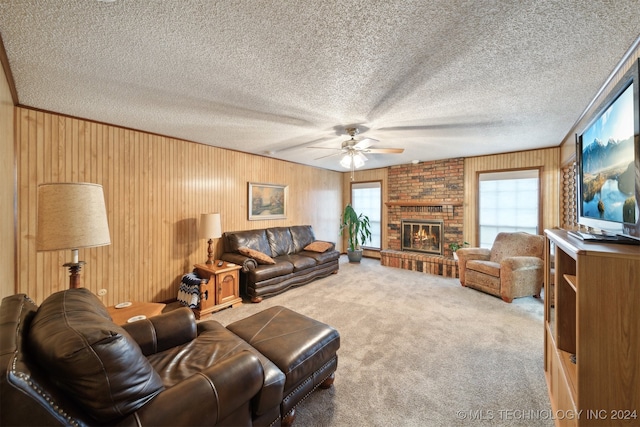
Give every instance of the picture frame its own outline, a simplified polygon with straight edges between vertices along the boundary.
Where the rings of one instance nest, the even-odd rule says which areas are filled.
[[[254,183],[248,182],[248,220],[287,219],[288,189],[288,185],[271,184],[263,183]]]

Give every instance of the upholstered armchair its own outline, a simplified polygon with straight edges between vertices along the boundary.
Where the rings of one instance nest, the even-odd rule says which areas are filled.
[[[491,249],[481,248],[464,248],[458,249],[460,282],[464,286],[473,288],[500,297],[506,302],[511,302],[515,298],[527,296],[539,297],[542,288],[544,272],[543,267],[544,240],[543,236],[520,232],[510,233],[502,232],[497,235]]]

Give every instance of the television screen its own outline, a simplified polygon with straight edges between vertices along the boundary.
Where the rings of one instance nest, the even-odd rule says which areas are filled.
[[[635,172],[634,161],[635,157],[634,138],[634,109],[633,84],[630,84],[620,95],[582,135],[582,201],[582,215],[586,217],[615,222],[635,223],[638,215],[635,196]]]
[[[601,232],[605,234],[630,237],[640,242],[640,209],[638,203],[640,198],[640,90],[639,60],[635,62],[611,91],[591,121],[577,139],[578,192],[577,196],[578,222],[582,225],[592,228],[594,233]]]

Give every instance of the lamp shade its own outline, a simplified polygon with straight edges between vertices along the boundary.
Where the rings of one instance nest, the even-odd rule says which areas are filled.
[[[111,244],[103,191],[102,185],[90,183],[50,183],[39,185],[38,190],[36,243],[38,251],[48,251],[94,247],[107,245]]]
[[[221,226],[220,213],[204,213],[206,214],[201,214],[199,232],[200,230],[200,237],[204,239],[221,238]]]

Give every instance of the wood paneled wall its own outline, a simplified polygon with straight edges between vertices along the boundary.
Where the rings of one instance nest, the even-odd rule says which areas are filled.
[[[473,246],[477,246],[478,202],[478,173],[483,172],[528,168],[542,168],[541,175],[541,199],[542,225],[543,229],[557,227],[559,226],[559,148],[544,149],[487,156],[465,158],[464,175],[464,240],[468,242]],[[541,235],[543,230],[538,230]]]
[[[3,69],[0,65],[0,235],[2,239],[2,248],[0,252],[0,298],[10,295],[15,294],[15,264],[16,260],[14,210],[15,179],[14,150],[14,107],[9,85]],[[0,49],[3,49],[1,41],[0,42]]]
[[[18,292],[25,292],[39,303],[51,293],[68,287],[68,272],[61,265],[70,260],[70,251],[37,252],[35,246],[37,185],[47,182],[93,182],[103,185],[112,242],[110,246],[80,250],[80,259],[88,263],[83,269],[84,286],[96,293],[100,289],[108,289],[103,302],[108,305],[123,301],[163,301],[175,298],[181,276],[192,269],[193,263],[206,261],[206,242],[198,238],[198,222],[201,213],[220,211],[223,231],[303,224],[312,224],[319,239],[337,241],[339,218],[342,207],[342,173],[329,171],[88,121],[24,108],[16,108],[16,127],[18,186]],[[248,182],[289,184],[288,216],[286,220],[248,221]],[[218,239],[216,255],[223,250]]]

